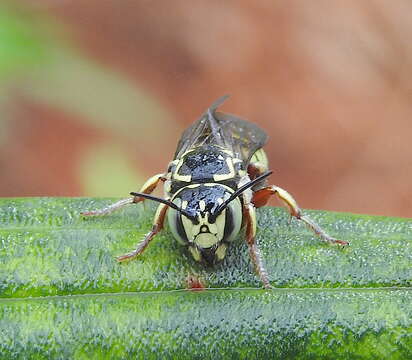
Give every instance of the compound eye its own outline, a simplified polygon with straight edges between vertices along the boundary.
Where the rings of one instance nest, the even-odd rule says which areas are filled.
[[[225,216],[224,240],[228,241],[232,241],[236,236],[239,232],[241,227],[242,221],[242,208],[240,200],[237,198],[230,202],[226,209],[220,216],[226,215]]]
[[[183,215],[177,211],[171,208],[169,208],[168,213],[168,221],[170,229],[175,239],[177,240],[183,244],[187,244],[188,241],[185,230],[183,225],[182,218]],[[181,202],[181,200],[177,198],[177,199],[173,200],[173,202],[180,206]]]

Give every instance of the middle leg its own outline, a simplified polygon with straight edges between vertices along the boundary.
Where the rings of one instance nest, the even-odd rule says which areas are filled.
[[[256,232],[256,215],[254,205],[250,203],[244,205],[244,213],[246,225],[246,238],[249,249],[250,255],[253,262],[256,270],[263,284],[266,289],[270,289],[271,287],[268,276],[268,274],[263,264],[262,258],[258,247],[255,240]]]

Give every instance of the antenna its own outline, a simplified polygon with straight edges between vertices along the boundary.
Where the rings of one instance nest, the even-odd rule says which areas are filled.
[[[151,200],[165,204],[184,215],[185,216],[191,220],[197,221],[196,220],[196,218],[190,214],[190,213],[183,209],[179,207],[174,203],[172,201],[157,197],[144,193],[134,192],[130,192],[130,195],[136,196]]]

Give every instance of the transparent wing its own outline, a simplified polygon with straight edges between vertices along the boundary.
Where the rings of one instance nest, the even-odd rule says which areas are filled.
[[[215,111],[228,97],[228,94],[215,101],[199,119],[187,129],[184,132],[179,142],[175,155],[175,159],[180,157],[184,153],[189,150],[204,145],[217,145],[223,148],[231,151],[239,158],[243,160],[246,165],[255,151],[262,147],[267,142],[267,136],[265,132],[255,125],[233,115]]]
[[[212,104],[200,118],[184,131],[177,147],[175,158],[179,158],[182,154],[191,149],[206,144],[216,144],[222,146],[227,146],[227,141],[224,135],[221,127],[216,120],[213,115],[215,111],[228,97],[227,95],[220,98]]]
[[[268,137],[264,131],[254,124],[240,118],[234,115],[220,112],[216,112],[215,117],[221,125],[229,130],[232,141],[232,150],[235,152],[240,153],[240,159],[242,159],[247,166],[251,157],[256,151],[264,146],[267,141]]]

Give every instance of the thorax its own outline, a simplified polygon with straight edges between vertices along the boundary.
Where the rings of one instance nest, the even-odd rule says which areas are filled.
[[[243,161],[235,156],[231,151],[215,146],[208,145],[192,149],[186,152],[179,158],[172,161],[169,165],[169,170],[170,187],[169,191],[172,195],[180,189],[190,184],[213,183],[220,183],[236,190],[240,177],[246,172],[243,168]]]

